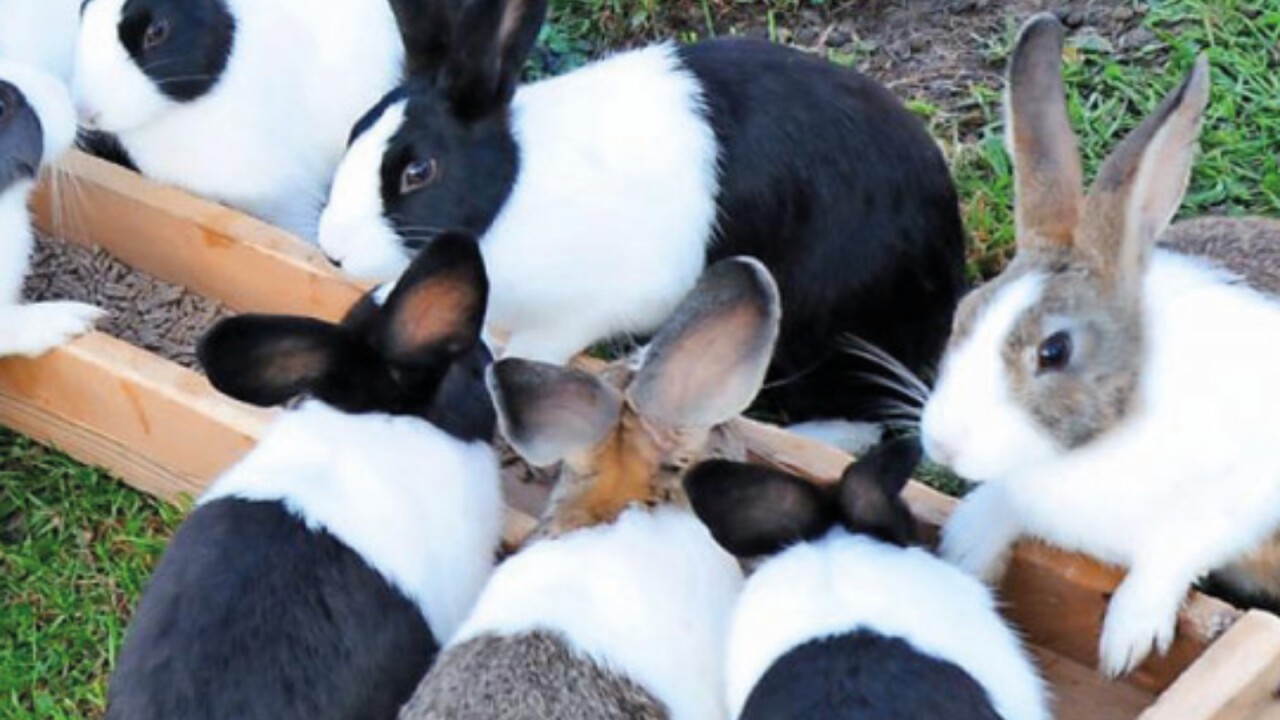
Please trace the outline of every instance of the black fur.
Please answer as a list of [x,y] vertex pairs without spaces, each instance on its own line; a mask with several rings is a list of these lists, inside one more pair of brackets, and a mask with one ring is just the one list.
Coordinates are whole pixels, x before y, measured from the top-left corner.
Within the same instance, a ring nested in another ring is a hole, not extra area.
[[903,546],[916,543],[918,536],[915,520],[900,494],[921,459],[921,449],[917,438],[902,438],[882,443],[848,466],[837,484],[820,485],[773,468],[718,459],[705,461],[694,467],[683,480],[692,508],[721,546],[738,557],[774,554],[796,543],[816,540],[838,525],[851,533],[873,536],[883,542]]
[[956,664],[922,654],[905,641],[865,630],[811,641],[790,651],[773,663],[751,692],[739,720],[778,720],[819,718],[837,720],[1000,720],[985,689]]
[[[718,139],[723,182],[718,195],[718,234],[708,245],[707,264],[738,254],[760,258],[778,281],[783,307],[782,331],[761,404],[788,422],[831,417],[880,420],[886,416],[885,400],[907,398],[865,379],[866,372],[884,375],[880,368],[842,351],[840,341],[849,334],[881,347],[917,374],[929,377],[948,334],[955,305],[964,291],[964,235],[956,195],[945,160],[919,120],[881,86],[859,74],[789,48],[745,39],[712,40],[680,49],[679,57],[704,87],[708,114],[691,120],[709,123]],[[504,75],[495,94],[485,82],[468,81],[464,92],[456,84],[461,76],[447,67],[414,79],[400,91],[407,98],[406,121],[393,138],[381,166],[385,218],[412,251],[446,228],[459,228],[482,236],[510,196],[519,168],[519,150],[510,131],[506,100],[476,114],[516,76]],[[407,165],[431,159],[439,169],[431,186],[402,196],[401,179]],[[509,73],[521,44],[514,42],[500,56]],[[480,47],[489,36],[481,33],[471,47]],[[475,4],[489,8],[503,3],[486,0]]]
[[139,172],[136,165],[116,136],[106,133],[81,129],[78,134],[76,144],[79,149],[106,161],[134,171]]
[[943,349],[957,301],[964,291],[964,234],[956,195],[944,157],[920,121],[882,86],[860,74],[788,48],[756,40],[722,38],[681,48],[680,56],[704,88],[709,121],[721,146],[722,185],[718,201],[718,234],[708,253],[708,263],[733,255],[753,255],[765,263],[779,284],[784,312],[783,327],[764,400],[793,422],[816,417],[876,417],[874,399],[887,394],[859,380],[859,373],[874,369],[838,349],[841,336],[853,335],[879,346],[918,374],[928,374]]
[[418,608],[365,563],[357,554],[323,530],[311,531],[279,503],[223,499],[197,508],[178,530],[156,570],[133,619],[110,686],[107,720],[250,720],[393,719],[440,649]]
[[[290,316],[243,315],[219,322],[202,339],[196,352],[214,387],[245,402],[266,406],[283,403],[298,395],[311,395],[347,413],[380,412],[423,417],[454,436],[467,441],[492,439],[496,418],[484,381],[484,371],[493,358],[479,339],[488,286],[478,248],[467,235],[443,235],[416,259],[383,305],[376,304],[372,292],[355,305],[341,324]],[[463,300],[451,309],[415,305],[415,294],[443,289]],[[421,339],[413,335],[426,321],[431,316],[432,335]]]
[[0,192],[5,191],[17,182],[34,179],[38,175],[43,153],[44,136],[42,126],[34,108],[30,105],[21,91],[11,83],[0,79]]
[[[161,93],[178,102],[189,102],[205,95],[217,84],[228,63],[234,44],[236,22],[224,0],[129,0],[123,5],[118,30],[119,40],[138,66],[154,83]],[[163,26],[167,29],[163,41],[150,48],[146,42],[148,28],[156,29]]]

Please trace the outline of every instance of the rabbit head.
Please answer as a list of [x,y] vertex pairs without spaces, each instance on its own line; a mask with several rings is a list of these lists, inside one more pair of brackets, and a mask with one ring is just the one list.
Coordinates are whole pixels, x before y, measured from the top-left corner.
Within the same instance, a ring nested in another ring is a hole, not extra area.
[[960,306],[936,388],[925,409],[922,424],[924,447],[931,457],[975,481],[992,480],[1072,451],[1117,427],[1133,409],[1144,360],[1143,281],[1154,242],[1172,220],[1185,192],[1210,84],[1208,62],[1201,56],[1186,79],[1106,159],[1087,193],[1083,192],[1081,162],[1069,122],[1062,75],[1063,28],[1051,15],[1039,15],[1025,24],[1012,56],[1006,105],[1007,147],[1014,160],[1017,256],[1001,276],[966,297]]
[[31,67],[0,60],[0,193],[20,184],[33,182],[43,164],[54,162],[71,147],[75,134],[74,113],[65,87],[55,78]]
[[755,260],[735,257],[711,267],[635,361],[618,361],[599,374],[512,358],[501,360],[490,369],[488,380],[503,432],[523,458],[538,466],[561,462],[558,481],[540,526],[539,534],[554,536],[576,529],[610,522],[631,504],[688,506],[681,479],[690,466],[707,457],[745,458],[743,444],[724,425],[748,407],[759,390],[777,337],[780,311],[777,289],[768,271]]

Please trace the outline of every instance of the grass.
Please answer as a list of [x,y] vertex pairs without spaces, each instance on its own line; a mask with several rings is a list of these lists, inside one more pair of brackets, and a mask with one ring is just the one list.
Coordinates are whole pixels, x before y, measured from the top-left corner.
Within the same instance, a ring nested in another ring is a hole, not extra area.
[[129,612],[182,511],[130,490],[101,471],[91,469],[5,430],[0,433],[0,718],[83,718],[97,716],[105,706],[106,677],[121,640]]
[[[105,681],[131,607],[182,512],[124,489],[103,473],[86,468],[20,437],[0,431],[0,718],[88,718],[99,714],[105,701]],[[1198,51],[1207,51],[1214,65],[1214,89],[1202,145],[1184,215],[1208,212],[1280,214],[1280,8],[1271,0],[1153,0],[1146,22],[1160,40],[1157,47],[1119,63],[1105,49],[1087,45],[1070,51],[1067,75],[1071,108],[1089,173],[1122,132],[1133,126],[1178,82]],[[943,142],[951,158],[973,242],[970,269],[975,278],[987,278],[1001,268],[1011,252],[1011,168],[1003,150],[998,91],[976,87],[972,99],[984,113],[978,132],[962,131],[956,114],[918,98],[905,98]],[[552,0],[553,21],[545,31],[532,68],[533,77],[564,72],[581,64],[600,49],[658,37],[679,12],[684,40],[712,33],[714,20],[727,6],[752,0]],[[786,13],[823,3],[812,0],[757,0],[761,22],[772,30]],[[1012,19],[1003,37],[990,38],[986,53],[1002,65],[1017,29]],[[926,468],[922,477],[945,490],[958,493],[963,487],[938,468]]]

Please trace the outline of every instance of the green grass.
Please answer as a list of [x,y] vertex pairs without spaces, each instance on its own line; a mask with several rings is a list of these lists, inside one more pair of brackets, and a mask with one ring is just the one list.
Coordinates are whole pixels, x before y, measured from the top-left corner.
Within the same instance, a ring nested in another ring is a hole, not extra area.
[[127,615],[180,515],[180,510],[130,490],[104,473],[80,465],[62,455],[8,432],[0,432],[0,718],[81,718],[97,716],[105,705],[106,679],[115,651],[119,648]]
[[[0,719],[95,717],[104,705],[105,681],[131,607],[182,512],[127,490],[101,472],[88,469],[12,434],[0,432]],[[1161,41],[1160,47],[1119,64],[1101,49],[1079,48],[1071,51],[1067,75],[1072,113],[1090,173],[1122,132],[1132,127],[1179,81],[1198,51],[1206,50],[1214,64],[1214,90],[1185,216],[1206,211],[1280,215],[1280,7],[1271,0],[1152,0],[1147,22]],[[1011,169],[1001,143],[999,95],[994,89],[976,88],[971,99],[983,112],[980,132],[962,132],[956,113],[918,98],[905,98],[943,142],[953,163],[973,244],[970,273],[979,278],[998,272],[1011,252]],[[534,62],[534,75],[568,71],[604,48],[657,36],[678,9],[706,20],[686,34],[710,35],[711,19],[728,5],[752,0],[552,0],[554,22],[542,33],[543,63]],[[762,24],[773,28],[778,14],[821,3],[810,0],[755,1]],[[989,39],[986,52],[1001,65],[1012,44],[1017,19],[1011,19],[1004,36]],[[953,494],[964,488],[944,472],[928,467],[921,476]]]

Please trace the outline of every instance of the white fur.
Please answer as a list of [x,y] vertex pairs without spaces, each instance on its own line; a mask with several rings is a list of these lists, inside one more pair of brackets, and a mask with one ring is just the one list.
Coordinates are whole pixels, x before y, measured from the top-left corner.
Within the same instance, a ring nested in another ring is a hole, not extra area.
[[958,665],[985,688],[998,713],[1007,720],[1049,720],[1044,686],[1012,630],[1001,621],[990,593],[980,583],[921,549],[904,549],[836,530],[818,542],[796,545],[764,563],[748,580],[733,616],[728,653],[728,702],[733,717],[739,716],[752,690],[770,666],[786,653],[813,640],[864,629],[905,640],[917,651]]
[[[0,190],[0,356],[11,355],[37,356],[91,329],[94,322],[104,314],[97,308],[77,302],[47,302],[21,306],[22,284],[29,267],[34,238],[28,207],[28,199],[35,185],[33,181],[21,181]],[[58,80],[40,70],[0,59],[0,79],[12,83],[22,94],[39,119],[43,137],[42,160],[47,163],[57,159],[70,147],[74,137],[74,117],[66,90]]]
[[[1006,457],[1006,466],[983,473],[990,482],[963,503],[944,531],[943,553],[977,575],[995,576],[1011,542],[1023,533],[1130,568],[1128,576],[1110,603],[1101,648],[1104,669],[1113,675],[1137,665],[1153,646],[1163,650],[1173,638],[1177,608],[1194,579],[1253,550],[1280,527],[1280,423],[1275,422],[1275,408],[1280,406],[1280,384],[1271,380],[1280,364],[1280,303],[1231,280],[1201,261],[1157,250],[1144,282],[1146,354],[1132,414],[1121,425],[1079,449],[1043,457],[1041,451],[1010,443],[991,452]],[[947,417],[965,417],[975,430],[967,442],[990,442],[990,437],[1027,437],[1031,431],[991,426],[1018,417],[1013,409],[992,407],[1010,402],[1007,392],[986,395],[952,392],[952,386],[982,385],[988,380],[964,370],[981,365],[947,362],[936,401],[965,402],[946,410]],[[956,356],[978,352],[977,343],[992,343],[1008,319],[994,315],[998,302]]]
[[880,442],[884,433],[884,428],[878,424],[840,420],[816,420],[791,425],[786,428],[791,433],[827,444],[854,455],[860,455]]
[[92,0],[85,10],[77,54],[75,94],[82,121],[116,134],[144,174],[246,210],[312,241],[334,168],[342,156],[350,129],[359,117],[396,83],[402,70],[403,48],[389,3],[363,0],[226,0],[237,23],[232,53],[221,79],[205,97],[179,105],[164,97],[119,43],[117,27],[123,0]]
[[743,581],[736,561],[717,546],[704,526],[688,511],[665,507],[657,510],[631,509],[610,525],[576,531],[556,539],[536,543],[499,566],[469,619],[454,639],[454,645],[485,634],[513,635],[538,630],[558,631],[579,652],[635,681],[667,706],[674,720],[712,720],[726,716],[722,700],[724,648],[729,614]]
[[281,416],[253,451],[221,477],[200,501],[200,505],[225,497],[280,502],[313,529],[323,528],[361,555],[366,562],[420,607],[438,641],[446,642],[466,616],[491,571],[501,529],[502,509],[497,461],[489,445],[482,443],[464,443],[419,418],[374,414],[348,415],[312,399]]
[[0,58],[37,67],[65,82],[70,82],[79,23],[80,0],[0,0]]
[[[491,282],[488,322],[495,332],[509,337],[507,355],[560,363],[601,338],[620,333],[643,333],[655,329],[693,286],[704,265],[706,248],[713,235],[718,189],[717,146],[713,131],[703,116],[701,89],[693,75],[680,65],[673,46],[663,45],[617,55],[572,73],[520,88],[511,108],[513,132],[520,150],[520,169],[512,194],[480,243]],[[359,139],[347,160],[362,177],[335,189],[326,212],[342,218],[340,237],[321,233],[320,245],[350,268],[382,275],[401,271],[410,259],[386,230],[381,201],[369,194],[381,186],[375,162],[396,124]]]
[[968,479],[978,481],[993,479],[1007,472],[1013,464],[1040,461],[1060,454],[1056,443],[1050,435],[1037,425],[1027,410],[1014,400],[1001,350],[1008,334],[1024,313],[1036,303],[1043,292],[1044,278],[1037,274],[1029,274],[1006,286],[990,304],[969,338],[948,353],[943,361],[939,381],[924,409],[921,424],[923,446],[933,460],[948,465]]

